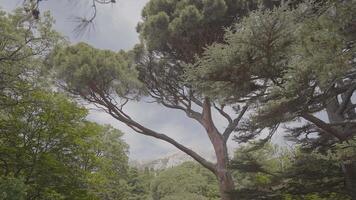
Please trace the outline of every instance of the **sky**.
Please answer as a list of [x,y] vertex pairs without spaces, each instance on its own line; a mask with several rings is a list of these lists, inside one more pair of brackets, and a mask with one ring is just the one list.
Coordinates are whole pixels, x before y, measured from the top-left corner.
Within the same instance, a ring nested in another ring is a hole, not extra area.
[[[135,44],[139,42],[135,28],[140,19],[141,10],[148,0],[119,0],[118,3],[111,5],[102,5],[98,7],[98,12],[94,24],[95,29],[91,30],[88,34],[78,37],[73,31],[76,25],[72,20],[77,16],[89,15],[91,10],[87,0],[76,1],[72,0],[49,0],[41,2],[40,11],[50,10],[55,20],[55,29],[67,37],[72,43],[85,42],[97,48],[117,51],[121,49],[128,50],[132,48]],[[159,132],[166,134],[181,143],[196,151],[203,156],[210,157],[213,149],[203,129],[197,122],[193,121],[180,111],[176,111],[168,109],[156,104],[142,102],[128,103],[126,110],[134,119],[148,127]],[[129,156],[131,160],[151,160],[175,153],[179,150],[169,144],[147,136],[139,135],[123,124],[114,119],[107,114],[96,110],[91,110],[88,119],[102,124],[109,124],[125,133],[123,137],[130,147],[129,152]],[[7,11],[11,11],[17,6],[21,6],[23,0],[0,0],[0,7]],[[227,125],[223,118],[214,115],[214,120],[218,129],[222,130]],[[228,145],[230,150],[234,148],[238,144],[229,140]]]

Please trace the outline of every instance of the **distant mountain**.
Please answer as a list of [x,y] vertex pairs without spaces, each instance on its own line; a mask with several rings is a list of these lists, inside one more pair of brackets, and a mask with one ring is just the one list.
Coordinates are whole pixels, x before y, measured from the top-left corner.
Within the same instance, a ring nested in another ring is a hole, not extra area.
[[[188,161],[193,161],[195,162],[191,157],[186,154],[181,152],[178,152],[173,154],[157,159],[153,160],[141,161],[130,161],[130,165],[139,169],[143,169],[147,168],[157,170],[161,170],[173,167],[181,164]],[[209,155],[206,159],[211,161],[215,160],[214,155]]]

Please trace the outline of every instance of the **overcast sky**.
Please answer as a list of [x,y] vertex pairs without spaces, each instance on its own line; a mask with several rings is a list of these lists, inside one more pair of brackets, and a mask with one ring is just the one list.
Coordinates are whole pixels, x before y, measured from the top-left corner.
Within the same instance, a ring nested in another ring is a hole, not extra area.
[[[73,31],[75,24],[73,21],[74,17],[84,15],[90,13],[90,6],[85,3],[78,3],[78,0],[49,0],[41,2],[40,11],[50,10],[56,21],[55,26],[56,30],[68,37],[71,42],[75,43],[81,41],[87,42],[95,47],[103,49],[110,49],[116,51],[123,49],[127,50],[133,47],[138,41],[138,36],[135,30],[136,25],[140,18],[141,11],[147,0],[119,0],[118,3],[111,5],[99,6],[97,17],[95,20],[95,29],[88,34],[80,38],[76,37]],[[166,134],[174,138],[203,155],[211,154],[212,148],[201,126],[197,123],[187,118],[185,114],[181,112],[163,108],[156,104],[151,104],[141,102],[128,104],[127,111],[136,120],[153,129]],[[90,111],[89,119],[102,124],[109,124],[121,130],[125,133],[124,138],[130,147],[130,158],[134,160],[146,160],[158,158],[178,151],[172,145],[135,133],[124,125],[104,113],[96,111]],[[17,6],[21,5],[23,0],[0,0],[0,6],[7,11],[12,10]],[[226,125],[224,119],[220,118],[214,117],[218,128],[222,129]],[[229,147],[236,146],[236,143],[229,141]],[[79,2],[88,2],[87,0],[83,0]]]

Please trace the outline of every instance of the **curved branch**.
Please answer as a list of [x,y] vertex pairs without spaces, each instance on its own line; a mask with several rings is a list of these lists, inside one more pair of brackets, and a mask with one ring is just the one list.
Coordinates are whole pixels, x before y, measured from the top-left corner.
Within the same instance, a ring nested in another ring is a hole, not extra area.
[[191,157],[206,168],[210,170],[211,172],[216,173],[216,169],[214,164],[208,161],[198,154],[192,150],[185,146],[179,143],[170,137],[164,134],[160,133],[159,133],[144,126],[140,124],[132,119],[126,116],[129,116],[126,114],[116,106],[108,99],[107,100],[107,96],[100,92],[100,90],[96,90],[94,89],[96,93],[100,96],[101,99],[96,99],[95,103],[96,103],[100,104],[106,108],[107,108],[107,112],[113,117],[118,120],[124,123],[134,130],[135,132],[162,140],[171,144]]
[[133,120],[125,119],[121,117],[115,113],[115,115],[111,114],[114,118],[126,124],[127,125],[135,131],[141,134],[157,138],[158,139],[165,141],[171,144],[180,150],[187,154],[199,163],[214,173],[216,172],[214,164],[208,161],[198,154],[192,150],[179,143],[170,137],[164,134],[160,133],[157,132],[145,127],[142,125]]

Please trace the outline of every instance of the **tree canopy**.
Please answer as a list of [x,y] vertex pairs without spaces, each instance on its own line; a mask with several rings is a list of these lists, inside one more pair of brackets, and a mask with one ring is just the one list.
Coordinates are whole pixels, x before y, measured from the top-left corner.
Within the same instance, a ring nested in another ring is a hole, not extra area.
[[311,122],[315,125],[306,129],[311,130],[316,127],[340,140],[344,140],[349,137],[349,132],[333,131],[334,127],[329,128],[317,122],[310,114],[325,110],[329,101],[339,95],[345,96],[337,107],[342,118],[352,119],[353,115],[350,110],[353,106],[349,104],[353,92],[354,50],[354,33],[353,25],[355,17],[351,7],[355,6],[354,1],[347,1],[340,3],[330,1],[324,4],[308,3],[299,5],[296,9],[290,9],[285,6],[271,10],[261,10],[252,13],[225,34],[225,43],[218,43],[210,46],[198,62],[189,68],[188,79],[196,83],[200,90],[209,95],[222,100],[227,99],[231,102],[241,101],[241,97],[246,100],[253,101],[258,109],[250,124],[255,131],[260,128],[271,127],[282,122],[294,120],[301,117]]
[[229,27],[233,22],[245,16],[249,10],[255,10],[261,2],[268,9],[279,4],[279,1],[271,1],[267,0],[260,2],[256,0],[250,1],[240,0],[236,1],[228,0],[206,0],[202,1],[186,0],[182,1],[162,0],[151,0],[145,7],[142,12],[143,22],[138,25],[138,31],[149,49],[157,52],[170,55],[180,60],[188,63],[193,61],[196,55],[201,55],[204,50],[204,47],[215,42],[222,41],[225,28]]

